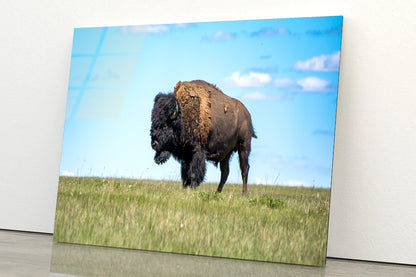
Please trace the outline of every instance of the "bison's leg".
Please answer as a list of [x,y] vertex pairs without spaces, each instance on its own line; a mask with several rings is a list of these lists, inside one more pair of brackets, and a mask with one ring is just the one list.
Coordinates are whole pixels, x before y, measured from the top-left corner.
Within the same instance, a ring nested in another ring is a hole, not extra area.
[[190,186],[190,180],[188,176],[189,164],[189,163],[185,161],[181,161],[181,175],[183,183],[183,187],[185,188],[189,186]]
[[242,178],[243,184],[243,195],[247,195],[247,184],[248,174],[249,168],[248,157],[250,153],[250,140],[249,138],[248,143],[246,141],[240,144],[238,148],[239,160]]
[[217,189],[217,192],[221,193],[221,192],[226,181],[228,177],[229,173],[229,162],[232,152],[231,152],[220,162],[221,178],[219,185]]
[[200,152],[195,152],[193,156],[192,155],[192,160],[189,166],[188,172],[188,176],[190,180],[190,185],[193,189],[194,188],[198,186],[203,182],[205,175],[206,169],[206,165],[205,161],[206,157],[204,153]]

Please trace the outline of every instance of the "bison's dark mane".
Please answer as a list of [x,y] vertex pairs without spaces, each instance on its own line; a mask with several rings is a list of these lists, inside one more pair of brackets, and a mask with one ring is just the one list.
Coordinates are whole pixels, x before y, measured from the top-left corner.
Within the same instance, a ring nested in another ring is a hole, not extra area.
[[[173,120],[170,117],[170,111],[175,110],[175,104],[178,103],[173,93],[166,94],[160,93],[155,97],[155,103],[157,104],[157,108],[153,109],[152,114],[152,123],[153,127],[150,133],[159,138],[169,137],[167,136],[170,135],[175,139],[170,143],[163,143],[165,148],[162,150],[169,151],[177,161],[185,160],[191,160],[193,150],[199,147],[199,140],[197,135],[191,135],[188,131],[183,123],[183,119],[181,106],[179,104],[177,117]],[[172,131],[169,130],[169,134],[164,133],[163,125],[169,124],[172,128]]]

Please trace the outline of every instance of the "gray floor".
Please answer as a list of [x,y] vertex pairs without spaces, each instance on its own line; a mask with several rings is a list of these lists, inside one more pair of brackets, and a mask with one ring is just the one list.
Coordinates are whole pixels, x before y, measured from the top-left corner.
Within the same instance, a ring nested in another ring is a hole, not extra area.
[[327,264],[324,268],[249,261],[194,256],[112,248],[56,243],[52,243],[52,235],[0,230],[0,277],[29,276],[70,277],[83,276],[240,276],[374,276],[416,276],[416,266],[411,266],[331,259],[327,259]]

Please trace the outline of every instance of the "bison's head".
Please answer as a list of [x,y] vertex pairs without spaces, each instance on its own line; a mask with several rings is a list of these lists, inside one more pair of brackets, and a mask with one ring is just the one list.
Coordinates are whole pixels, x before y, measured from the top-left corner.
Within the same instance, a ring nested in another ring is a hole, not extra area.
[[152,124],[150,133],[151,137],[151,146],[156,152],[154,159],[157,164],[161,164],[165,162],[169,159],[172,152],[175,148],[176,142],[180,136],[181,128],[181,112],[179,104],[175,97],[171,94],[158,94],[154,100],[154,106],[152,112]]

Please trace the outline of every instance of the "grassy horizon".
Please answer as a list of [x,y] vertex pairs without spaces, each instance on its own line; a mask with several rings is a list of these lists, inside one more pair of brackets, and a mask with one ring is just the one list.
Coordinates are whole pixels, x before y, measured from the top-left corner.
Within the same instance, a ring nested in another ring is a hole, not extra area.
[[330,189],[320,188],[291,187],[260,185],[248,185],[248,196],[241,196],[242,185],[226,184],[221,194],[216,193],[217,184],[204,183],[196,189],[183,189],[181,182],[90,177],[60,177],[55,222],[54,241],[179,253],[298,264],[325,265]]

